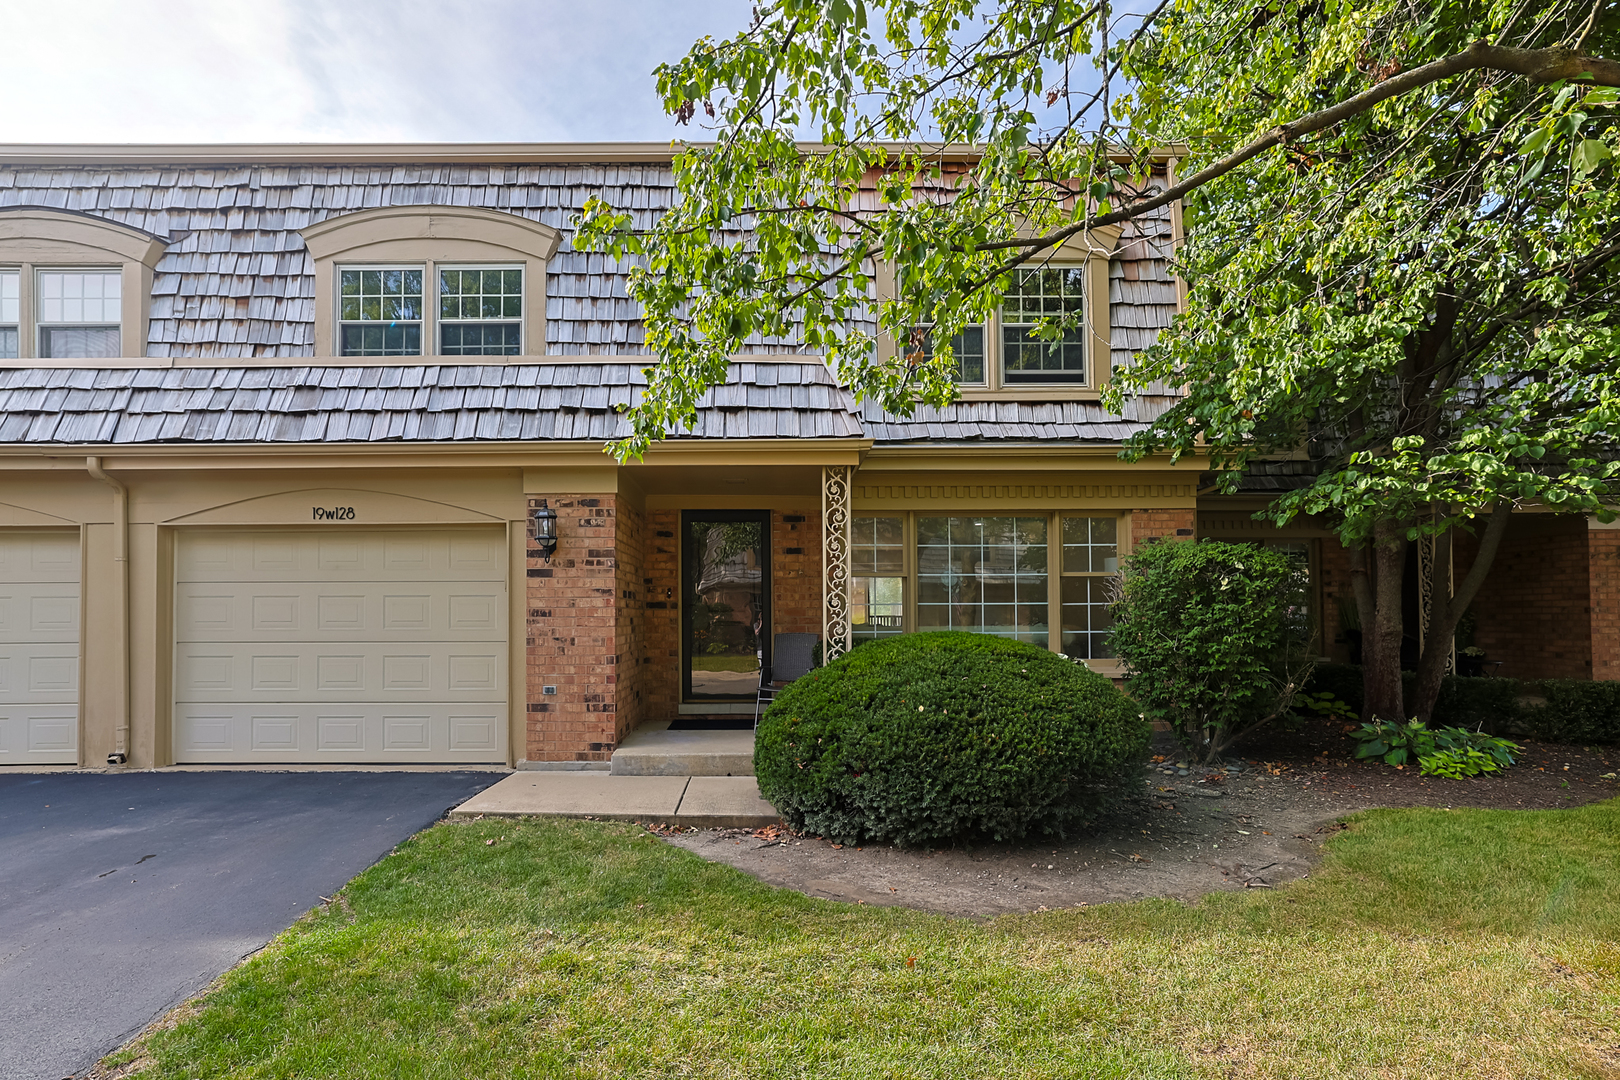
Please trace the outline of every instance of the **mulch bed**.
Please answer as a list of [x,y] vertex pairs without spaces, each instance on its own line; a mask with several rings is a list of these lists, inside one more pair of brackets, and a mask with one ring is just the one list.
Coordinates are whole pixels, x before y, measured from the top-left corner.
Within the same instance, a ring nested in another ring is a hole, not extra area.
[[1614,775],[1620,766],[1620,747],[1585,747],[1526,742],[1519,764],[1495,776],[1458,780],[1419,776],[1416,768],[1355,761],[1351,725],[1323,721],[1264,733],[1239,747],[1232,770],[1177,768],[1184,761],[1173,738],[1160,734],[1135,807],[1086,836],[1062,844],[1001,845],[921,850],[876,845],[847,847],[780,829],[674,831],[664,839],[711,860],[728,863],[772,884],[826,898],[866,904],[889,904],[975,917],[1153,897],[1192,899],[1218,889],[1270,888],[1306,874],[1318,858],[1320,843],[1346,814],[1375,807],[1434,806],[1555,810],[1620,795]]

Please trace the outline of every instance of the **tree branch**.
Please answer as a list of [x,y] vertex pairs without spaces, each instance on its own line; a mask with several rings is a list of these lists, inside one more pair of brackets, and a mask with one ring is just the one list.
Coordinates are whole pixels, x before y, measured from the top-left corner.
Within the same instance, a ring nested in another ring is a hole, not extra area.
[[980,250],[1003,248],[1018,249],[1022,254],[987,276],[986,281],[1015,268],[1031,254],[1060,244],[1074,235],[1107,225],[1122,222],[1171,203],[1202,186],[1230,172],[1269,149],[1335,125],[1371,109],[1385,101],[1458,74],[1474,70],[1494,70],[1523,76],[1535,82],[1547,83],[1586,77],[1591,85],[1620,86],[1620,61],[1588,56],[1567,48],[1519,49],[1499,46],[1480,40],[1463,51],[1394,76],[1338,104],[1278,126],[1247,145],[1154,196],[1111,212],[1097,215],[1039,237],[1014,239],[977,245]]

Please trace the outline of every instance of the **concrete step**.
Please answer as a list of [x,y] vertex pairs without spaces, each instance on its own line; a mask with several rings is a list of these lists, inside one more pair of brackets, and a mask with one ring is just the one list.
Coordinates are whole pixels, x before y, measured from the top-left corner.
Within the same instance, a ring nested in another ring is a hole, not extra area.
[[668,731],[665,723],[645,724],[626,736],[612,755],[610,772],[616,776],[753,776],[754,731],[698,730]]
[[557,816],[633,821],[703,828],[758,828],[781,822],[777,810],[760,797],[753,777],[695,776],[620,776],[595,772],[518,772],[506,778],[450,811],[450,818]]

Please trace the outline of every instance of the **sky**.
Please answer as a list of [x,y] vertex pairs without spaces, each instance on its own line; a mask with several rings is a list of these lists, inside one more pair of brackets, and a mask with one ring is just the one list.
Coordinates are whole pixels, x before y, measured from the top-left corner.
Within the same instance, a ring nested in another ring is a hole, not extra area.
[[692,132],[663,115],[650,73],[659,63],[678,59],[702,35],[729,36],[747,25],[750,0],[145,0],[1,0],[8,106],[0,112],[0,143],[499,141],[662,141]]

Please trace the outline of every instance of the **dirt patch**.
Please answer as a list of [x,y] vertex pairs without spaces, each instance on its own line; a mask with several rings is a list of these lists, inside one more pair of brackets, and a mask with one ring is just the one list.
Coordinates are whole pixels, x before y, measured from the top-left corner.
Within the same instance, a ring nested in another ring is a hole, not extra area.
[[668,843],[738,868],[766,882],[819,897],[863,904],[898,905],[962,916],[985,916],[1154,897],[1191,899],[1211,891],[1274,887],[1310,872],[1322,841],[1348,813],[1376,807],[1443,806],[1542,810],[1579,805],[1620,794],[1620,785],[1605,776],[1620,766],[1620,747],[1585,748],[1528,742],[1520,763],[1499,776],[1460,781],[1417,776],[1416,770],[1353,761],[1353,742],[1340,724],[1313,724],[1296,731],[1271,733],[1242,747],[1242,757],[1221,771],[1181,768],[1178,747],[1168,736],[1159,736],[1138,797],[1130,808],[1085,837],[1061,844],[999,845],[942,849],[899,849],[883,845],[843,846],[781,830],[700,830],[664,833]]

